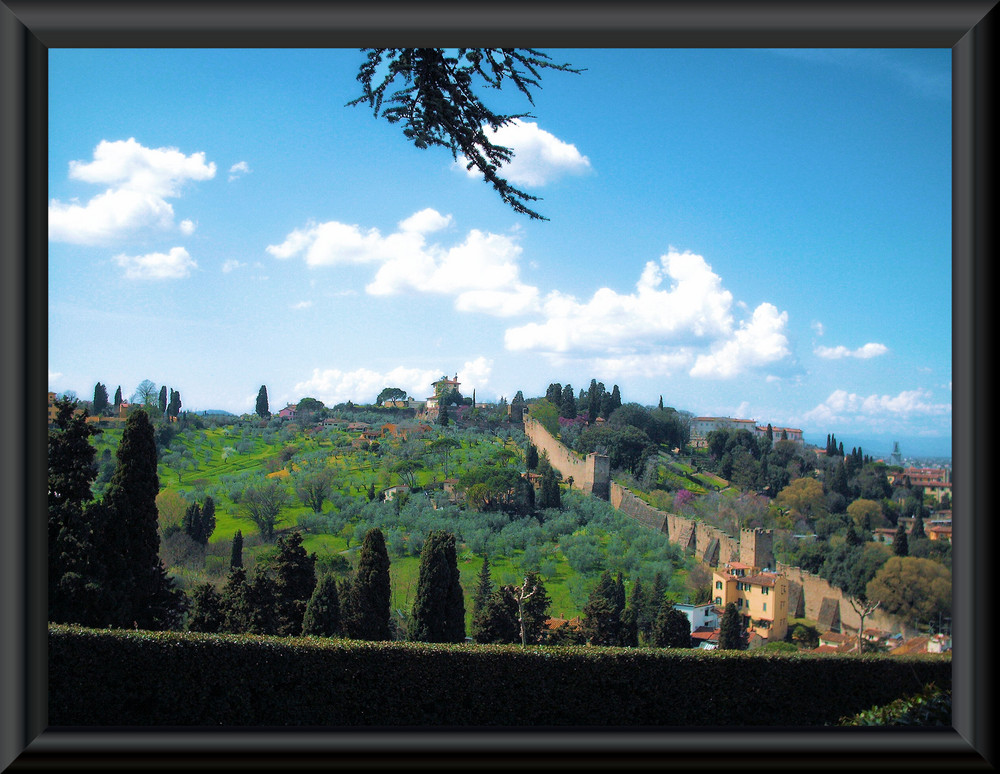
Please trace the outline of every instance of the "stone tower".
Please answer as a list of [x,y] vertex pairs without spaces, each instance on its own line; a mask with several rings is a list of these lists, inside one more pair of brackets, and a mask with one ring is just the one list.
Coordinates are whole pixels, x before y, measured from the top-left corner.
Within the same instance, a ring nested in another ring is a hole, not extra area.
[[740,555],[740,562],[757,568],[774,570],[776,565],[773,549],[773,531],[760,529],[742,529],[740,533],[740,541],[739,545]]

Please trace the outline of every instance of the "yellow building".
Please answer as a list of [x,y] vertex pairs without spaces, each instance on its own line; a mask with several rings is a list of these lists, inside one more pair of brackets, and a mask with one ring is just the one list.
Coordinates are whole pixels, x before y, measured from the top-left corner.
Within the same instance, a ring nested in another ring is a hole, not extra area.
[[761,636],[767,641],[783,641],[788,628],[788,607],[789,585],[787,578],[780,573],[768,571],[738,562],[727,563],[720,571],[713,572],[713,602],[723,610],[729,603],[735,604],[744,621],[744,628]]

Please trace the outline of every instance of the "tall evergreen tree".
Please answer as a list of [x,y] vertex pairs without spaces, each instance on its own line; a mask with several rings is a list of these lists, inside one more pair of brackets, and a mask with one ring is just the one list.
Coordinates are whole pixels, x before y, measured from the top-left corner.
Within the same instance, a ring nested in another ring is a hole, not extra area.
[[409,623],[408,638],[412,641],[461,643],[465,638],[464,611],[464,599],[459,575],[454,534],[441,531],[432,531],[426,537],[421,554],[416,598]]
[[520,627],[518,616],[517,586],[505,585],[491,591],[480,613],[473,637],[474,641],[481,644],[515,644],[521,642]]
[[119,385],[117,388],[114,399],[114,410],[117,415],[119,408],[123,401],[121,386]]
[[109,400],[106,386],[99,382],[95,386],[93,402],[93,415],[98,416],[105,414],[109,406]]
[[165,629],[177,627],[186,599],[168,577],[158,556],[159,544],[156,496],[159,490],[157,471],[157,455],[153,428],[145,411],[139,410],[132,413],[127,420],[117,452],[117,465],[102,501],[106,516],[98,543],[107,572],[107,585],[112,596],[111,625],[119,627],[137,626],[150,629]]
[[295,636],[300,635],[306,606],[313,593],[316,583],[315,570],[316,554],[308,554],[302,544],[302,534],[295,530],[287,538],[279,538],[277,542],[278,552],[268,569],[273,578],[274,586],[277,634]]
[[382,530],[373,527],[366,534],[361,545],[358,567],[353,580],[347,606],[349,614],[342,622],[346,635],[354,639],[381,641],[392,639],[390,577],[389,573],[390,563]]
[[691,631],[689,619],[682,613],[665,597],[661,602],[652,631],[652,643],[655,647],[668,648],[691,648]]
[[637,578],[633,584],[625,610],[622,615],[622,632],[621,641],[623,646],[634,647],[639,645],[640,618],[644,602],[644,595],[641,580]]
[[610,407],[612,412],[616,409],[621,407],[622,401],[619,387],[616,383],[613,387],[611,394],[611,400]]
[[167,387],[164,384],[160,389],[158,398],[159,416],[165,416],[168,403]]
[[48,617],[50,621],[60,623],[77,623],[89,626],[106,626],[104,568],[96,551],[93,529],[104,511],[92,503],[92,485],[99,471],[95,463],[96,451],[89,439],[101,431],[87,421],[86,411],[76,415],[77,404],[74,400],[58,399],[55,404],[56,416],[48,435]]
[[547,466],[541,475],[539,495],[536,500],[537,505],[540,509],[561,508],[561,491],[553,469]]
[[603,385],[599,385],[596,379],[592,379],[588,393],[588,402],[587,406],[588,424],[593,425],[600,414],[602,405],[603,393]]
[[303,620],[302,634],[306,636],[336,637],[341,633],[340,604],[336,577],[330,573],[325,573],[319,580],[306,608]]
[[744,636],[741,617],[734,603],[728,603],[726,607],[722,618],[720,622],[719,649],[742,650],[746,648],[746,640]]
[[262,418],[266,418],[270,416],[267,391],[265,384],[260,387],[256,401],[255,413]]
[[563,389],[559,402],[560,410],[560,416],[569,419],[575,419],[577,415],[577,404],[572,385],[567,383]]
[[243,538],[241,530],[238,529],[234,536],[231,548],[230,569],[239,568],[243,566],[242,552],[243,546]]
[[190,613],[188,619],[188,630],[194,632],[214,633],[222,631],[225,621],[225,617],[221,595],[210,582],[196,586],[191,595]]
[[918,505],[916,514],[914,518],[913,526],[910,532],[909,539],[916,540],[922,539],[926,537],[923,515],[921,511],[923,506]]
[[619,645],[621,641],[622,622],[621,617],[622,610],[618,605],[619,594],[616,583],[610,572],[604,570],[597,585],[591,593],[583,610],[582,628],[589,642],[594,645]]
[[904,524],[899,522],[895,533],[892,546],[894,555],[904,557],[908,556],[908,539]]
[[182,405],[179,391],[171,390],[171,394],[167,412],[168,416],[176,418],[179,414],[180,409]]
[[486,609],[493,591],[493,585],[490,573],[490,566],[488,557],[484,556],[478,577],[476,586],[471,603],[471,611],[470,634],[476,642],[480,642],[479,636],[484,627]]
[[545,396],[547,400],[557,407],[561,405],[563,389],[561,383],[550,383],[546,391],[546,395]]
[[534,444],[529,442],[526,453],[525,462],[526,469],[529,471],[533,471],[537,469],[539,460],[538,449]]

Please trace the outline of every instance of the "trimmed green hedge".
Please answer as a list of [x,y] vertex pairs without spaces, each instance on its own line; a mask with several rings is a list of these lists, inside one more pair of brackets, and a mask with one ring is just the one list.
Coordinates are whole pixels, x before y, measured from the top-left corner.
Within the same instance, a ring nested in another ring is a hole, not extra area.
[[49,629],[49,725],[54,726],[577,726],[820,726],[917,692],[929,682],[950,689],[952,666],[948,657],[861,655],[841,656],[753,652],[572,647],[534,647],[365,642],[303,638],[97,630],[51,625]]

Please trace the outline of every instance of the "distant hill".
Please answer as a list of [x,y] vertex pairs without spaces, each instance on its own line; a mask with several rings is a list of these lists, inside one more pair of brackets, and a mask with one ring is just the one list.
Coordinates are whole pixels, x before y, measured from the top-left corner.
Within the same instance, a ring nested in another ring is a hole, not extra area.
[[237,416],[231,412],[223,410],[202,410],[204,411],[191,412],[198,415],[207,416],[212,415]]

